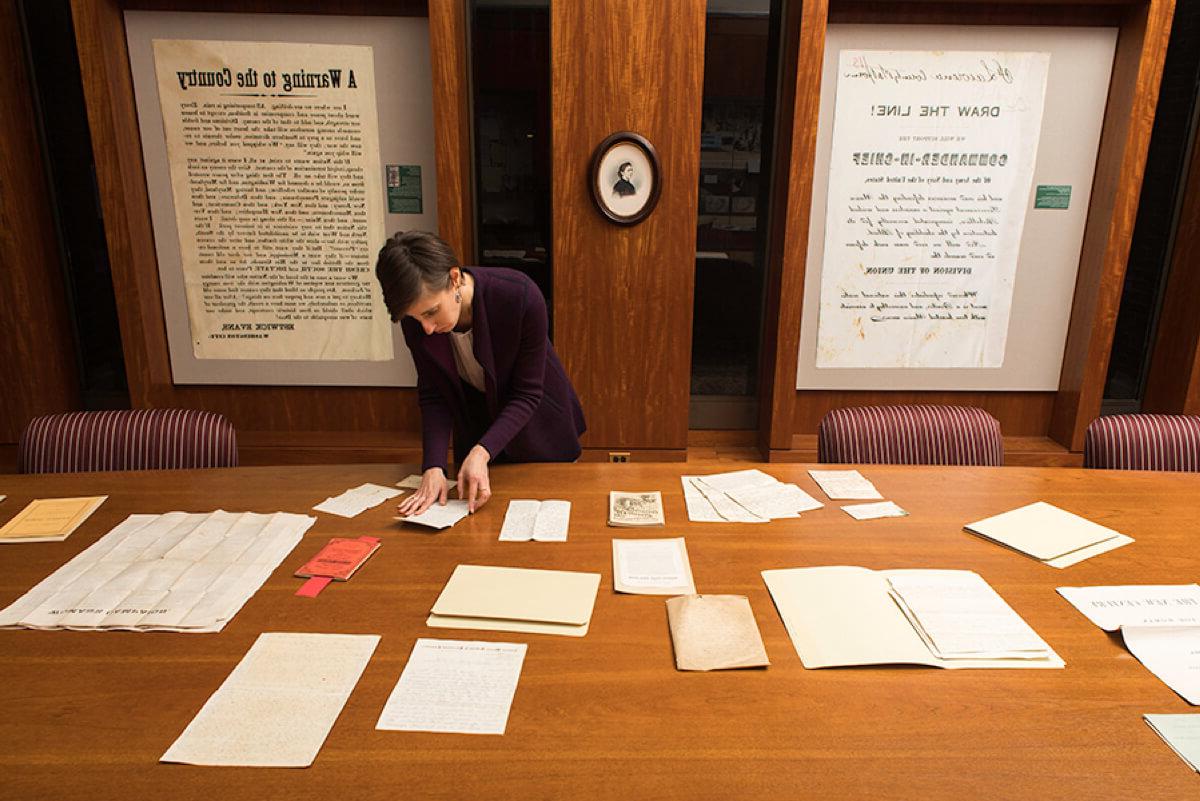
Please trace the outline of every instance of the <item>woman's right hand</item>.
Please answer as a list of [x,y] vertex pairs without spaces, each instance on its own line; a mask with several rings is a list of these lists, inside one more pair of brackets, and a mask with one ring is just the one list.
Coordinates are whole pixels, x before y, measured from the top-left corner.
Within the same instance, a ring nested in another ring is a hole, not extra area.
[[423,473],[420,487],[411,495],[400,503],[397,508],[398,513],[403,516],[410,516],[419,514],[425,511],[436,501],[444,506],[447,502],[448,492],[448,483],[442,468],[435,467],[427,470]]

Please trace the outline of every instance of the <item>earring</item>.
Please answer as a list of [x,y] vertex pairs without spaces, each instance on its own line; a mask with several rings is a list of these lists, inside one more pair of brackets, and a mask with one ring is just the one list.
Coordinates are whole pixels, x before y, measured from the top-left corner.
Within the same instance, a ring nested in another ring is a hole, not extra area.
[[458,288],[456,286],[454,297],[456,303],[461,303],[462,299],[461,294]]

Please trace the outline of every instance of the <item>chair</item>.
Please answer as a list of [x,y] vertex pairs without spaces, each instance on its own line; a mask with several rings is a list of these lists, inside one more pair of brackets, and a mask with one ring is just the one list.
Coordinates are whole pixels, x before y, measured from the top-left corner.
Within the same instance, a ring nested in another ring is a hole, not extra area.
[[22,433],[18,448],[19,471],[23,473],[51,473],[122,470],[181,469],[237,466],[238,460],[235,428],[223,415],[199,410],[148,409],[89,412],[74,412],[33,418]]
[[1200,472],[1200,416],[1152,414],[1124,414],[1097,418],[1089,425],[1085,435],[1084,456],[1084,468]]
[[985,411],[972,407],[921,405],[900,405],[838,408],[827,413],[819,425],[819,461],[829,463],[859,463],[998,466],[1003,463],[1003,445],[999,421]]

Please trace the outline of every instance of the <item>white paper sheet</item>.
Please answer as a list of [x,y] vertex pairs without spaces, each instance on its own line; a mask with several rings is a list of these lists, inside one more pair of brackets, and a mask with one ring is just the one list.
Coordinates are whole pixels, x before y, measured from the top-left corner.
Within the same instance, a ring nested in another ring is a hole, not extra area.
[[1181,585],[1140,585],[1073,587],[1060,587],[1056,590],[1092,622],[1106,631],[1115,631],[1124,626],[1200,626],[1200,584]]
[[389,499],[404,494],[400,490],[369,483],[365,483],[357,487],[347,490],[338,496],[332,497],[313,507],[314,510],[328,513],[348,518],[354,517],[370,508],[377,506]]
[[780,483],[775,477],[756,469],[743,470],[700,476],[696,477],[709,487],[715,490],[728,493],[732,490],[742,490],[757,487],[776,485]]
[[499,541],[521,541],[566,542],[568,535],[571,505],[569,501],[515,499],[510,501],[499,537]]
[[769,518],[759,516],[739,504],[722,491],[711,488],[698,478],[692,480],[692,487],[702,495],[721,519],[726,522],[755,523],[764,523],[769,522]]
[[315,522],[315,517],[287,513],[263,514],[216,512],[204,514],[173,512],[161,515],[132,515],[0,613],[0,627],[209,632],[220,631],[263,583]]
[[211,766],[304,767],[312,764],[380,640],[378,635],[267,633],[260,635],[252,647],[159,761]]
[[1200,705],[1200,627],[1151,626],[1147,627],[1128,626],[1121,629],[1126,646],[1146,668],[1192,705]]
[[477,734],[504,734],[527,646],[522,644],[419,638],[416,643],[401,676],[387,701],[375,729],[385,730]]
[[620,592],[640,594],[696,594],[684,538],[673,539],[613,540],[614,588]]
[[700,490],[693,484],[692,480],[698,477],[685,475],[680,478],[683,489],[685,504],[690,522],[726,522]]
[[809,474],[831,500],[881,500],[882,496],[870,481],[865,478],[858,470],[825,470],[809,469]]
[[442,529],[451,527],[469,514],[467,500],[452,499],[447,501],[445,507],[435,502],[422,514],[395,518],[403,522],[416,524],[436,529]]
[[906,511],[891,501],[844,506],[840,508],[856,520],[867,520],[891,517],[901,517],[909,515]]
[[725,492],[732,500],[756,516],[771,519],[792,518],[799,517],[801,512],[822,508],[824,505],[796,485],[777,482],[773,484],[731,489]]
[[1145,714],[1144,718],[1149,726],[1195,771],[1200,772],[1200,714]]

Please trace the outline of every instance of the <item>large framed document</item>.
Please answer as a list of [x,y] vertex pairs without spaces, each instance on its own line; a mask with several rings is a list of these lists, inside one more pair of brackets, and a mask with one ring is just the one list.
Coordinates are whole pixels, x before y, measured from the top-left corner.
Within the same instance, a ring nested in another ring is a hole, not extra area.
[[964,389],[1057,390],[1115,43],[1114,29],[830,25],[827,38],[797,380],[797,389]]
[[373,271],[376,255],[390,232],[415,228],[436,230],[431,88],[427,19],[152,12],[127,12],[126,21],[174,383],[412,386],[416,378],[407,350],[386,312]]

